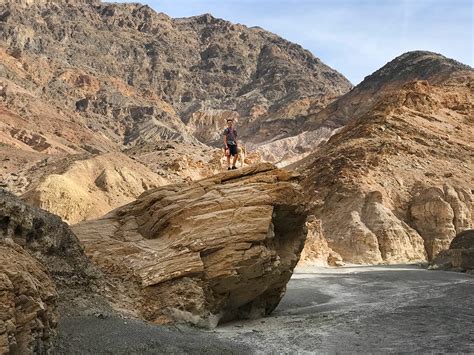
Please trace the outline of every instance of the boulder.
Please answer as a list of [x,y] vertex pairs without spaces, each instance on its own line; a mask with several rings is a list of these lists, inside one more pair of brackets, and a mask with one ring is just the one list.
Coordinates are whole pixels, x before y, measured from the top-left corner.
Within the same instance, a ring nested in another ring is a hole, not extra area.
[[130,283],[135,304],[142,318],[158,323],[186,322],[205,327],[214,327],[220,322],[239,318],[256,317],[268,314],[277,306],[285,291],[286,285],[299,258],[306,236],[306,209],[303,203],[297,175],[285,170],[276,169],[269,163],[223,173],[193,183],[169,185],[146,191],[134,202],[119,208],[97,220],[81,222],[72,228],[85,247],[87,253],[104,272]]
[[452,241],[448,250],[441,251],[435,258],[432,263],[431,268],[438,268],[452,270],[473,272],[474,268],[474,229],[469,229],[458,234]]

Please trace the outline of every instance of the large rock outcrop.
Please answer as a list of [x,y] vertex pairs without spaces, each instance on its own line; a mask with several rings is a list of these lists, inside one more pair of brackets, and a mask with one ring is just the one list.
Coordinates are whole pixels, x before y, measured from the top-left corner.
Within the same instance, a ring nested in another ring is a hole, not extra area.
[[202,326],[213,327],[219,322],[244,317],[253,317],[269,314],[278,304],[285,291],[286,285],[299,258],[306,235],[306,211],[302,201],[301,190],[296,182],[297,176],[290,172],[276,169],[268,163],[216,175],[210,178],[187,184],[170,185],[147,191],[134,202],[113,211],[98,220],[83,222],[72,227],[85,247],[86,252],[104,272],[130,282],[137,310],[145,319],[159,323],[186,321]]
[[51,350],[56,332],[58,317],[56,306],[57,294],[54,283],[43,266],[20,247],[11,243],[7,244],[1,241],[0,243],[0,353],[24,354],[35,353],[46,353]]
[[0,189],[0,353],[46,353],[51,351],[57,330],[58,318],[58,304],[63,301],[73,305],[78,295],[91,294],[91,285],[99,274],[86,256],[78,240],[65,223],[57,217],[39,209],[30,207],[14,196]]
[[[358,263],[390,263],[430,261],[441,249],[446,249],[456,234],[473,226],[472,163],[473,149],[471,144],[473,133],[472,89],[474,82],[474,72],[471,68],[433,53],[413,52],[400,56],[372,75],[348,94],[335,102],[332,107],[337,113],[333,117],[350,118],[350,122],[313,153],[295,165],[304,176],[303,185],[308,203],[312,204],[312,212],[320,220],[329,246],[341,255],[344,261]],[[381,89],[374,95],[375,88]]]

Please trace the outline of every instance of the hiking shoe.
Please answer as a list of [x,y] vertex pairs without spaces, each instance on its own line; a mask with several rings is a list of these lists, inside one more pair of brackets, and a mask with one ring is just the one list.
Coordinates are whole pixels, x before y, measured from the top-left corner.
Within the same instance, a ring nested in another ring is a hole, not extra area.
[[237,169],[237,167],[235,166],[233,166],[232,169],[233,170]]
[[230,165],[227,170],[231,170],[231,169]]

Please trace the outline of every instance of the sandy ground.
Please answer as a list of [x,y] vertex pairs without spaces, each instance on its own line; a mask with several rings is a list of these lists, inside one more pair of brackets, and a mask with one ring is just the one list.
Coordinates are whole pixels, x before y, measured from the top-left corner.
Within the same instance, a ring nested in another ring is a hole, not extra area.
[[377,266],[371,267],[353,266],[341,268],[313,267],[298,268],[289,284],[287,293],[279,306],[271,316],[260,320],[234,322],[223,325],[212,331],[207,331],[182,327],[161,327],[113,316],[83,316],[67,317],[61,321],[61,333],[57,353],[214,353],[220,354],[277,353],[322,353],[412,352],[416,353],[439,352],[474,353],[474,277],[466,274],[440,271],[430,271],[414,266]]
[[376,352],[413,352],[417,353],[436,352],[455,352],[474,353],[474,276],[458,273],[426,270],[415,266],[382,266],[368,267],[354,266],[335,269],[309,267],[297,269],[288,286],[287,294],[271,317],[261,320],[242,322],[224,325],[216,330],[219,337],[250,345],[258,352],[288,353],[323,352],[355,352],[359,353]]

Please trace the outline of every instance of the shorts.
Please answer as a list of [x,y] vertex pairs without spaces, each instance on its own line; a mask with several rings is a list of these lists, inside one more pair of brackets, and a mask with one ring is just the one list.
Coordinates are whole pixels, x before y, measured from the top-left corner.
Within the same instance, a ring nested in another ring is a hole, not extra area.
[[229,149],[229,154],[232,156],[236,156],[238,153],[237,149],[237,145],[230,145],[229,143],[228,147]]

